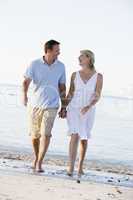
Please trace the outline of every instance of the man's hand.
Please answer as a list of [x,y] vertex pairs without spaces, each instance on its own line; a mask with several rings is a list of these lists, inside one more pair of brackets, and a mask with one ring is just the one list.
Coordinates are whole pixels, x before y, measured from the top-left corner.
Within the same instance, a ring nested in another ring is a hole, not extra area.
[[23,105],[26,106],[27,106],[28,100],[28,99],[27,95],[24,95],[23,98]]
[[67,114],[66,108],[61,108],[61,109],[58,114],[60,118],[66,118]]
[[22,86],[23,97],[22,95],[23,100],[22,98],[23,104],[25,106],[27,106],[28,100],[27,94],[28,90],[31,80],[30,78],[24,78]]

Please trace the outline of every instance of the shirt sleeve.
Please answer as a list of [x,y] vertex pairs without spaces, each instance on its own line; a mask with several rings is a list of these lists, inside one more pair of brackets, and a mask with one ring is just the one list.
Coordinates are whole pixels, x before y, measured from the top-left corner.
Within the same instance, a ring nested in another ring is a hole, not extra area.
[[33,63],[31,63],[27,68],[24,74],[25,79],[26,78],[30,78],[32,81],[34,79],[33,72]]
[[65,67],[64,65],[62,74],[59,80],[59,83],[64,84],[66,84],[66,76]]

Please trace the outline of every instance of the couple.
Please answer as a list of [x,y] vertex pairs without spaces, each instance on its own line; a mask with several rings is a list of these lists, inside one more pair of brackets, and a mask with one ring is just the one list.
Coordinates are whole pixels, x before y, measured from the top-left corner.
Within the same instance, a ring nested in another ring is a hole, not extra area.
[[[28,102],[29,131],[32,139],[33,150],[34,148],[35,159],[33,163],[33,168],[39,172],[43,172],[42,163],[45,155],[48,149],[50,143],[51,133],[55,118],[57,114],[59,106],[59,99],[61,99],[61,108],[58,115],[62,118],[66,117],[69,129],[69,133],[71,137],[69,147],[69,164],[67,172],[68,176],[72,176],[77,153],[78,142],[80,141],[80,154],[78,166],[78,175],[83,174],[83,163],[85,155],[87,148],[88,139],[90,138],[90,133],[94,122],[95,112],[95,105],[99,99],[101,94],[102,86],[103,81],[102,74],[96,72],[94,65],[94,61],[95,61],[93,52],[87,50],[83,50],[80,52],[79,61],[80,66],[82,67],[80,71],[74,72],[71,77],[70,88],[68,93],[66,96],[66,80],[65,67],[63,63],[58,60],[58,56],[60,53],[60,43],[54,40],[50,40],[45,43],[44,48],[44,56],[40,59],[34,60],[27,69],[24,75],[23,88],[23,102],[26,107]],[[33,84],[31,97],[28,97],[27,93],[31,82]]]

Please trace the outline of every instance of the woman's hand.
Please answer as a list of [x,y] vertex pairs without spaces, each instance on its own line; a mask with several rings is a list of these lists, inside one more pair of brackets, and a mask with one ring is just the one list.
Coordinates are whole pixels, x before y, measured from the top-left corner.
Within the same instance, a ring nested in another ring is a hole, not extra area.
[[82,115],[86,114],[86,112],[91,108],[88,106],[86,106],[81,109],[81,113]]

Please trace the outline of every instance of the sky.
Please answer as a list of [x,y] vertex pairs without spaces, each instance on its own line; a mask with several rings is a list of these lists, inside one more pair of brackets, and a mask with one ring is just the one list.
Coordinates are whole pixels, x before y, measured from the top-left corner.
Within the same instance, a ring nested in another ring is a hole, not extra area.
[[69,80],[72,72],[80,69],[78,62],[78,58],[80,50],[85,49],[91,49],[95,54],[95,60],[96,58],[95,66],[97,71],[103,74],[104,80],[104,85],[103,89],[104,93],[125,96],[133,96],[133,49],[133,0],[76,0],[58,0],[54,1],[46,0],[25,0],[21,1],[15,0],[0,0],[0,83],[18,84],[22,84],[23,74],[26,68],[32,60],[39,58],[43,55],[43,46],[46,41],[50,39],[58,40],[61,44],[61,54],[59,58],[66,65],[67,78],[68,86],[69,84]]

